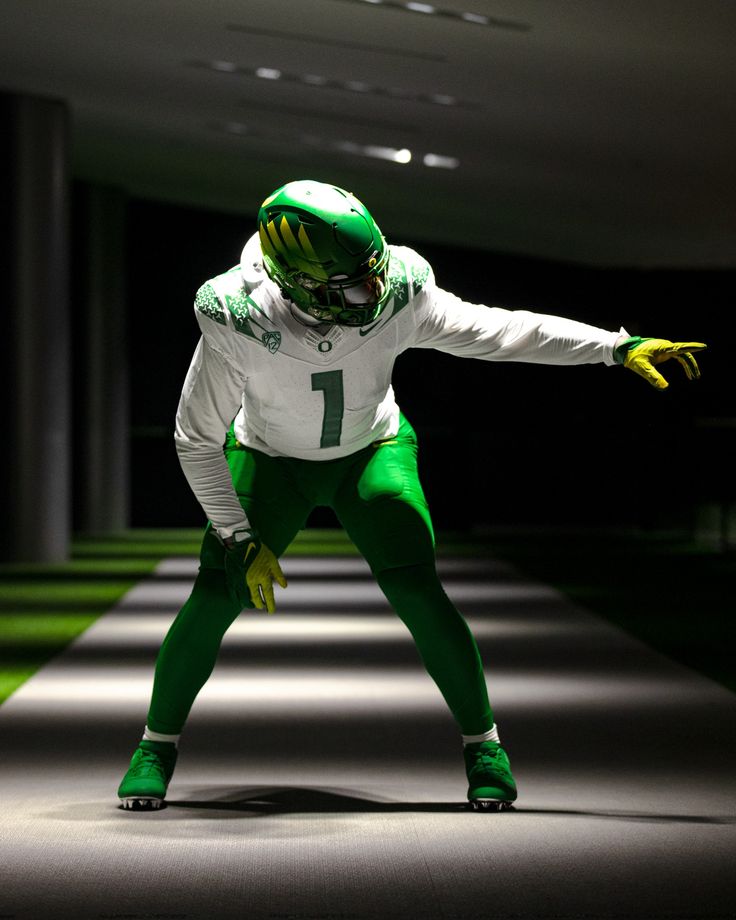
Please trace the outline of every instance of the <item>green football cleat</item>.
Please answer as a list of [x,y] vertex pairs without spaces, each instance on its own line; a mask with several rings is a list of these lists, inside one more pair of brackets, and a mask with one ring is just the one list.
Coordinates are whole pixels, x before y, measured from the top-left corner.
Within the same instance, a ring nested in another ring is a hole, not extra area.
[[139,810],[153,810],[161,807],[176,764],[177,756],[176,746],[171,742],[159,742],[142,740],[132,757],[130,766],[117,791],[124,809]]
[[467,797],[473,808],[477,810],[499,811],[509,809],[517,796],[516,784],[512,775],[508,757],[498,742],[490,741],[476,742],[464,745],[464,757],[469,785]]

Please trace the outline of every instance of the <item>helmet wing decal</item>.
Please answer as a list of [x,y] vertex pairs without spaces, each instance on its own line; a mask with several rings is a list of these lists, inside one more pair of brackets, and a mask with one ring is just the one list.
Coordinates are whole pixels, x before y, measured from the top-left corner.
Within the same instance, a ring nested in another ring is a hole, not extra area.
[[298,239],[305,254],[310,261],[318,262],[319,260],[317,255],[312,246],[305,228],[303,224],[300,224],[298,235]]
[[296,238],[286,215],[282,215],[281,220],[277,226],[275,217],[259,227],[259,235],[263,251],[273,260],[281,259],[301,269],[307,271],[320,261],[311,243],[304,225],[300,223]]
[[[286,215],[283,215],[279,225],[279,234],[288,253],[293,257],[301,258],[302,252],[289,224]],[[274,223],[271,220],[269,227]]]
[[280,257],[287,259],[287,252],[275,226],[273,218],[266,224],[265,233],[262,225],[260,228],[261,239],[263,244],[265,237],[266,250],[272,259]]
[[[310,262],[317,263],[319,260],[313,249],[302,224],[298,230],[299,242],[295,236],[286,215],[283,215],[278,229],[281,239],[286,250],[287,259],[303,271],[314,270],[314,266],[310,266]],[[302,242],[306,239],[306,247]],[[270,221],[269,227],[274,223]]]

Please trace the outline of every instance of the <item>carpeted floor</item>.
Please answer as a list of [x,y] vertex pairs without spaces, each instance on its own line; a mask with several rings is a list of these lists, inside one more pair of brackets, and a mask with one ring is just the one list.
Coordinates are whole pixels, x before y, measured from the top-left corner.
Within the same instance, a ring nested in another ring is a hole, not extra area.
[[196,563],[190,558],[170,558],[0,707],[0,774],[4,801],[0,821],[0,918],[273,918],[277,920],[353,920],[414,917],[428,920],[634,918],[689,920],[736,917],[733,863],[736,846],[736,699],[729,691],[659,655],[540,584],[523,580],[505,564],[473,559],[446,559],[440,564],[448,592],[464,611],[482,647],[496,717],[521,790],[517,808],[501,815],[467,811],[461,750],[455,726],[400,621],[390,612],[360,559],[302,557],[284,561],[291,587],[279,594],[279,614],[244,613],[227,635],[215,673],[196,703],[184,735],[167,809],[146,815],[121,811],[114,793],[143,728],[157,647],[190,586]]

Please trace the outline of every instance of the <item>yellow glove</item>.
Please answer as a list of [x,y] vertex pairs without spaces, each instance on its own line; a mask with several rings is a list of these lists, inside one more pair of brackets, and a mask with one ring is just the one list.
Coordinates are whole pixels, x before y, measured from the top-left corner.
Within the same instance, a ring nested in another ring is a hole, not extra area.
[[670,341],[656,338],[631,337],[615,349],[616,360],[645,379],[658,390],[665,390],[670,385],[654,367],[672,358],[681,364],[689,380],[698,379],[701,374],[692,352],[703,351],[707,346],[703,343],[694,342],[684,343],[674,343]]
[[276,610],[273,585],[275,579],[282,588],[287,588],[287,582],[276,557],[265,544],[261,544],[253,562],[247,567],[245,579],[251,595],[251,599],[257,609],[263,609],[265,604],[268,613],[272,614]]
[[240,530],[222,540],[225,550],[224,563],[227,588],[231,597],[239,606],[241,610],[252,605],[259,609],[267,608],[269,614],[275,612],[273,585],[274,578],[284,589],[288,586],[277,559],[270,549],[262,542],[255,530]]

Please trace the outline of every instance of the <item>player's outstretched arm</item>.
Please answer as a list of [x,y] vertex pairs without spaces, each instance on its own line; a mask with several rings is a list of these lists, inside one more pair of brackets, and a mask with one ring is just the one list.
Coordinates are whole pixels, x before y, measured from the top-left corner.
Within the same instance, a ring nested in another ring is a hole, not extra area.
[[223,541],[225,548],[225,571],[228,591],[232,599],[240,604],[241,609],[253,604],[258,609],[266,608],[270,615],[276,610],[273,586],[274,579],[283,588],[287,588],[287,582],[275,555],[260,539],[254,530],[248,531],[238,531]]
[[700,371],[692,352],[703,351],[708,346],[698,342],[678,343],[656,338],[643,338],[636,336],[628,338],[617,346],[614,351],[616,361],[638,374],[658,390],[665,390],[670,385],[658,371],[655,366],[673,358],[683,367],[688,380],[699,379]]

